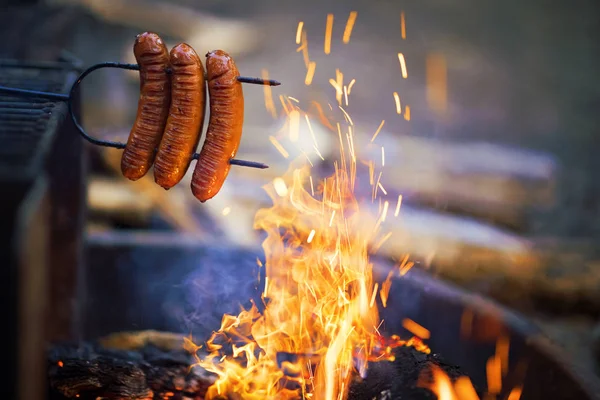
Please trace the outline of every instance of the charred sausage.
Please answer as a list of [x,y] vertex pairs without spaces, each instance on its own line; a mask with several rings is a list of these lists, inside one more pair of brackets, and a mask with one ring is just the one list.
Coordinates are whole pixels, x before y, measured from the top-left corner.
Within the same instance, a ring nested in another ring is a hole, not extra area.
[[183,178],[190,164],[192,155],[198,145],[203,125],[206,106],[206,83],[202,63],[195,51],[188,44],[179,44],[170,51],[171,77],[171,102],[165,130],[159,146],[154,167],[154,174],[156,183],[166,189],[173,187]]
[[191,187],[195,197],[203,203],[216,195],[221,188],[228,174],[230,167],[229,160],[235,156],[241,140],[244,112],[244,103],[242,85],[238,80],[239,72],[232,58],[225,51],[217,50],[207,54],[206,64],[207,68],[208,88],[210,100],[210,118],[206,138],[193,174]]
[[136,180],[144,176],[153,164],[156,149],[162,137],[166,123],[169,109],[171,86],[167,70],[169,66],[169,53],[162,39],[156,33],[146,32],[137,36],[133,49],[136,60],[140,68],[140,94],[136,119],[128,138],[121,160],[121,169],[124,176],[131,180]]

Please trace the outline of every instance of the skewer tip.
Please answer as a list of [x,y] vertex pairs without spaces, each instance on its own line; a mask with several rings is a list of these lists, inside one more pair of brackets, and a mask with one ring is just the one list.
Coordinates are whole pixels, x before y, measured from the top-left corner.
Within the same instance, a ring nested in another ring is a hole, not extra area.
[[260,78],[248,77],[240,76],[237,78],[239,82],[244,83],[273,86],[278,86],[282,84],[278,81],[274,80],[269,80]]
[[261,169],[265,169],[269,167],[268,165],[260,162],[251,161],[236,159],[232,159],[228,162],[232,165],[242,166],[247,167]]

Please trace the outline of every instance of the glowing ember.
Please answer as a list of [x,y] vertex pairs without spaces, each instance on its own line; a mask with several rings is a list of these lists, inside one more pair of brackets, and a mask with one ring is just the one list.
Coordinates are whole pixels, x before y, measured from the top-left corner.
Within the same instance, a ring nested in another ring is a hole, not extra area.
[[[276,118],[277,114],[273,100],[272,89],[269,85],[263,85],[264,94],[265,100],[265,105],[267,110],[273,118]],[[268,80],[270,79],[268,71],[266,69],[262,69],[261,78],[264,80]]]
[[382,121],[378,127],[376,131],[371,139],[371,142],[375,142],[374,141],[379,134],[385,123],[385,120],[382,120]]
[[316,62],[313,61],[309,62],[309,63],[305,79],[305,83],[307,86],[311,85],[312,81],[314,77],[316,66]]
[[352,31],[353,28],[357,17],[357,12],[355,11],[351,11],[344,31],[343,38],[343,43],[347,44],[348,43],[349,43]]
[[401,102],[400,98],[397,92],[394,92],[393,95],[396,107],[396,112],[397,114],[401,114],[402,113]]
[[[458,377],[453,383],[447,374],[438,367],[434,365],[431,369],[432,380],[422,375],[418,386],[427,388],[436,394],[439,400],[480,400],[469,378],[465,376]],[[506,374],[508,367],[508,353],[509,343],[507,337],[500,337],[497,342],[496,347],[496,354],[489,358],[486,365],[487,379],[488,390],[482,399],[496,399],[502,388],[502,375]],[[522,389],[519,385],[512,388],[507,397],[507,400],[520,400]]]
[[408,76],[406,64],[405,57],[402,53],[398,53],[398,57],[400,64],[401,69],[402,77],[406,79]]
[[331,50],[331,41],[334,18],[334,14],[328,14],[327,17],[326,29],[324,45],[324,53],[326,54],[330,54]]
[[400,21],[401,29],[401,35],[402,39],[406,39],[406,31],[405,14],[403,10],[401,13],[401,23]]

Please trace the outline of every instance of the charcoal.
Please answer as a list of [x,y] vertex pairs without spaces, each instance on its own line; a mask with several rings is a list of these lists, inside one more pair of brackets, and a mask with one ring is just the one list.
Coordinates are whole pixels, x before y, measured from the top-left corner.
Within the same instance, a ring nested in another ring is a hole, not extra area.
[[84,344],[61,344],[52,346],[48,352],[48,373],[50,400],[76,399],[95,399],[99,398],[140,400],[145,399],[202,399],[210,383],[210,377],[197,374],[193,369],[190,373],[190,366],[193,362],[193,357],[182,349],[178,351],[164,351],[149,344],[136,351],[107,349],[95,344],[86,343]]
[[432,366],[437,366],[452,379],[465,375],[458,366],[448,364],[437,354],[426,354],[418,351],[411,347],[401,347],[395,350],[395,359],[392,363],[386,361],[370,364],[367,377],[363,380],[355,380],[349,390],[349,400],[435,400],[438,398],[429,390],[418,386],[420,376],[427,377]]
[[[102,398],[139,400],[146,399],[202,399],[211,383],[211,375],[201,375],[198,369],[189,370],[194,358],[183,349],[164,350],[152,345],[146,345],[136,351],[107,349],[95,344],[86,343],[77,345],[63,344],[52,346],[48,353],[49,370],[50,400],[78,399],[82,400]],[[464,374],[459,367],[447,363],[437,354],[425,354],[410,347],[401,347],[395,350],[395,362],[384,361],[370,364],[366,379],[356,378],[351,385],[348,400],[435,400],[436,396],[428,389],[417,387],[420,378],[426,377],[432,365],[439,366],[452,380]],[[237,399],[236,394],[230,394],[227,399]]]

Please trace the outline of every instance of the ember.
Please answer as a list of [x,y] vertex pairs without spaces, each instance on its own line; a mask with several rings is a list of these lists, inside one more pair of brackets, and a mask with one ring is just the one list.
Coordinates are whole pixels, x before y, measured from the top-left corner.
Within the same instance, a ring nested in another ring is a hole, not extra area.
[[[183,338],[179,335],[153,331],[123,332],[101,340],[97,343],[54,345],[48,353],[48,374],[50,386],[50,400],[78,399],[82,400],[104,398],[151,400],[175,399],[203,400],[214,378],[197,368],[188,370],[193,357],[180,345]],[[454,379],[461,375],[457,367],[445,363],[436,355],[423,353],[410,346],[402,346],[388,350],[395,357],[393,362],[387,361],[374,364],[372,373],[364,380],[354,379],[349,386],[349,398],[356,400],[364,400],[397,398],[415,400],[431,400],[432,392],[419,384],[423,377],[428,375],[431,368],[442,371]],[[298,354],[280,354],[279,361],[285,365],[282,370],[291,375],[296,372],[288,360],[299,360]],[[233,395],[229,394],[220,398],[238,399]]]

